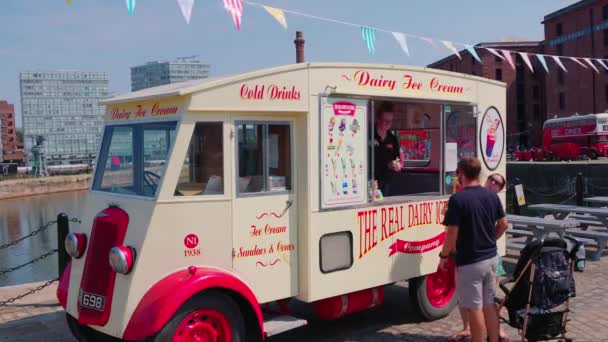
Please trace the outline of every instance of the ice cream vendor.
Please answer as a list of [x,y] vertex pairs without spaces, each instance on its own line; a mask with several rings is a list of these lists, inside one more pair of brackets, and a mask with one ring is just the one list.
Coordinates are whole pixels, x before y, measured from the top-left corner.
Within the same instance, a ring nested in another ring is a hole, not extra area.
[[386,193],[386,183],[388,172],[400,172],[401,166],[399,148],[399,143],[396,137],[391,131],[394,115],[394,111],[392,103],[388,102],[384,102],[380,107],[375,117],[374,134],[374,172],[375,178],[378,182],[379,188]]

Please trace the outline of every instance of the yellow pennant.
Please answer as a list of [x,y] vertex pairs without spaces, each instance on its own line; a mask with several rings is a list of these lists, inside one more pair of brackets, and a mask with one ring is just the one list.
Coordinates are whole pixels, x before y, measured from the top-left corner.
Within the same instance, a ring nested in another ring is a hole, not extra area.
[[67,4],[70,5],[71,4],[71,0],[66,0]]
[[284,12],[281,9],[268,6],[263,6],[266,11],[272,16],[286,29],[287,29],[287,24]]

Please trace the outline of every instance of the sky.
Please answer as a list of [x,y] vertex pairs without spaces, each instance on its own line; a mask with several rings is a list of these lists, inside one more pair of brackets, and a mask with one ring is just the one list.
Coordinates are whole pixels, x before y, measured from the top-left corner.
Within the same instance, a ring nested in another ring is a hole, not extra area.
[[[196,55],[204,62],[210,64],[212,77],[234,74],[269,67],[295,63],[294,31],[304,31],[306,60],[313,62],[354,62],[400,64],[423,66],[449,55],[445,48],[434,48],[423,42],[409,41],[410,56],[405,55],[391,35],[378,32],[375,56],[370,55],[358,28],[329,23],[287,14],[288,30],[281,26],[261,8],[245,5],[241,31],[237,31],[221,0],[195,0],[191,24],[186,24],[175,0],[138,0],[133,16],[129,15],[124,0],[73,0],[70,6],[63,0],[0,0],[0,97],[16,105],[18,127],[20,124],[19,71],[53,69],[107,72],[110,80],[110,91],[116,94],[128,92],[130,88],[130,67],[157,60],[161,61]],[[472,44],[512,38],[542,41],[544,35],[541,23],[544,15],[576,2],[572,0],[469,0],[463,1],[441,0],[299,0],[259,0],[263,4],[329,18],[439,39]]]

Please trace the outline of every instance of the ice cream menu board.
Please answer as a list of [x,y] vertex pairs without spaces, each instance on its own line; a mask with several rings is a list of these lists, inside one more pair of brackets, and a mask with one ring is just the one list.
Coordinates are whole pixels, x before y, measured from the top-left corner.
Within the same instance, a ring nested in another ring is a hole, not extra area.
[[367,101],[357,99],[321,98],[321,105],[321,165],[322,169],[321,186],[321,199],[323,208],[365,203],[367,199],[366,134],[367,130]]
[[488,169],[492,170],[496,169],[502,157],[505,141],[504,126],[499,113],[494,107],[490,107],[485,113],[482,119],[480,133],[480,140],[483,159]]

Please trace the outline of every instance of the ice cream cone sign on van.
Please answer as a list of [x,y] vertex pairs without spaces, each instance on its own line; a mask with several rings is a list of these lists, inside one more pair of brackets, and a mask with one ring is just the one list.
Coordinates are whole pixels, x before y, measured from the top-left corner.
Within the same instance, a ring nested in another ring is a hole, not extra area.
[[[311,63],[285,66],[229,77],[167,85],[118,96],[106,101],[105,127],[81,225],[69,233],[65,246],[72,259],[60,279],[57,295],[74,336],[82,341],[101,340],[109,336],[131,341],[254,341],[306,324],[306,318],[289,310],[288,301],[308,302],[320,318],[333,319],[382,304],[385,287],[408,279],[410,299],[428,321],[445,317],[455,306],[453,269],[438,271],[439,252],[445,237],[442,212],[457,183],[453,162],[468,155],[481,158],[485,175],[495,171],[505,175],[505,84],[477,77],[430,69],[388,65]],[[499,242],[500,254],[505,252],[504,240]],[[425,120],[408,117],[414,112]],[[375,127],[380,122],[388,131]]]

